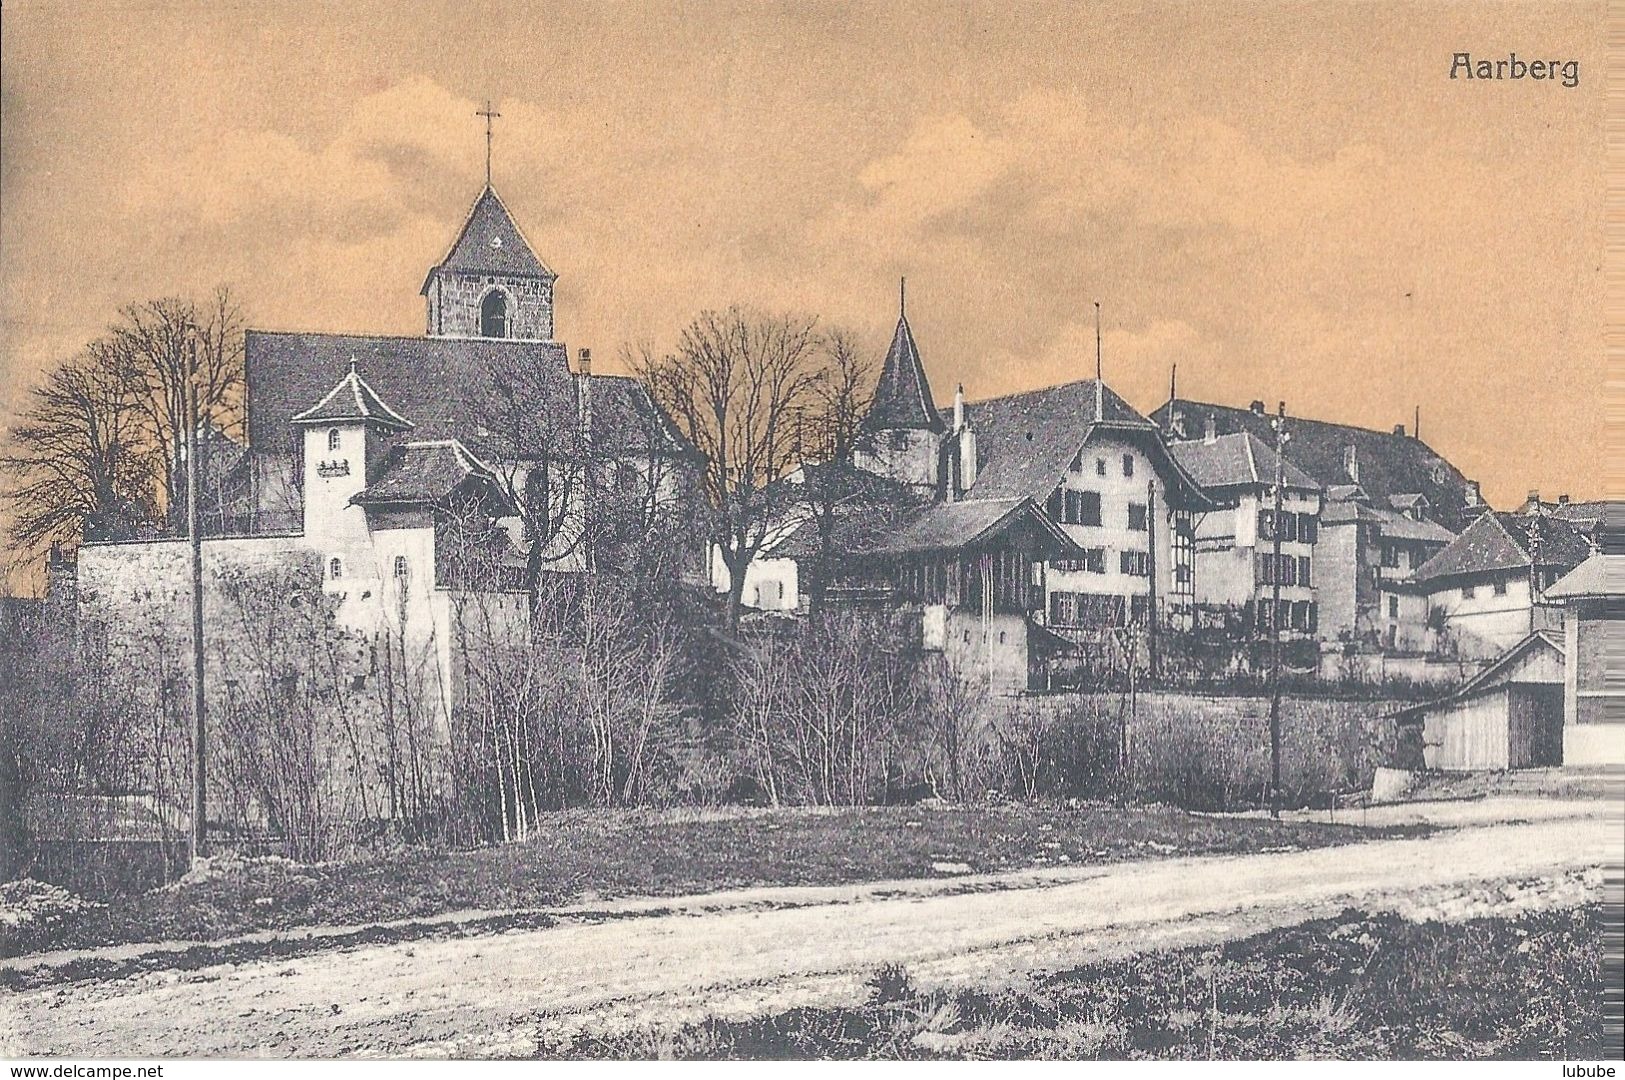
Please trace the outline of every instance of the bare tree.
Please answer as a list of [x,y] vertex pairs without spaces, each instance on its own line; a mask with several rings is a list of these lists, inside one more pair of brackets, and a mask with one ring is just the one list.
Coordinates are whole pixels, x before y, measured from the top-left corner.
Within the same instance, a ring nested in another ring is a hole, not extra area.
[[10,482],[6,494],[12,510],[11,533],[19,548],[36,549],[43,541],[124,538],[155,524],[158,514],[154,471],[141,410],[124,350],[105,339],[91,344],[80,355],[56,367],[32,393],[22,420],[8,434],[8,448],[0,464]]
[[773,513],[771,486],[797,464],[796,425],[800,414],[811,405],[821,359],[815,318],[750,312],[734,307],[722,312],[704,311],[682,332],[676,351],[663,356],[646,353],[632,363],[654,400],[667,411],[688,441],[703,455],[702,485],[712,516],[711,533],[730,575],[729,601],[730,625],[737,627],[747,569],[767,539]]
[[[184,467],[182,451],[187,421],[186,389],[189,380],[196,382],[199,423],[232,432],[241,426],[241,392],[244,380],[243,319],[240,306],[227,286],[220,286],[205,304],[171,296],[127,306],[110,334],[110,346],[117,350],[127,373],[153,450],[163,455],[163,505],[172,512],[183,503]],[[192,368],[194,342],[196,346],[196,370]]]

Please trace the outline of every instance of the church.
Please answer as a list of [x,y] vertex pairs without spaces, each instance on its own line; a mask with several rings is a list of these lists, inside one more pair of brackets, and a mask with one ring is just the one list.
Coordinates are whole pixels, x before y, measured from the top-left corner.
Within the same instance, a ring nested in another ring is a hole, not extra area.
[[[449,247],[424,277],[425,331],[421,337],[247,330],[245,344],[246,447],[232,449],[213,438],[200,441],[227,461],[204,462],[199,474],[220,476],[221,495],[203,539],[206,624],[220,601],[214,583],[244,568],[291,568],[334,601],[337,625],[361,642],[387,637],[420,654],[445,735],[460,692],[456,643],[467,636],[469,612],[506,633],[521,633],[538,574],[595,570],[622,537],[611,526],[678,506],[692,491],[697,454],[634,378],[593,373],[590,350],[580,349],[574,367],[554,332],[554,273],[537,254],[488,180]],[[189,590],[184,536],[86,544],[78,552],[76,583],[81,621],[114,629],[125,628],[171,626],[183,637]],[[698,545],[684,566],[701,564]]]

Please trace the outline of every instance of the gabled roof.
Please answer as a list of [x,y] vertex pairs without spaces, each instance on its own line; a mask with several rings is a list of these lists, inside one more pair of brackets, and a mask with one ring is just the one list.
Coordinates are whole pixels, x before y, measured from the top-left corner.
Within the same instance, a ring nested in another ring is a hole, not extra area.
[[977,450],[977,475],[968,493],[973,499],[1046,498],[1067,473],[1073,460],[1096,433],[1113,433],[1136,442],[1153,459],[1165,483],[1173,484],[1185,499],[1206,503],[1199,484],[1169,453],[1157,429],[1100,380],[1091,379],[966,404],[967,419],[975,431]]
[[1384,506],[1372,506],[1363,500],[1352,498],[1333,499],[1328,497],[1323,506],[1320,517],[1321,527],[1328,527],[1361,523],[1371,526],[1381,538],[1390,540],[1419,541],[1442,545],[1449,543],[1457,535],[1432,519],[1416,518]]
[[360,506],[443,505],[461,488],[470,481],[503,500],[501,490],[493,471],[455,439],[400,444],[392,448],[365,489],[353,496],[350,502]]
[[427,273],[421,292],[426,294],[436,271],[483,275],[520,276],[553,279],[557,276],[536,255],[494,189],[488,184],[474,203],[460,232],[442,260]]
[[918,349],[905,315],[900,315],[891,345],[885,357],[873,399],[863,421],[863,429],[870,432],[903,429],[919,429],[940,433],[945,430],[945,424],[933,401],[929,384]]
[[1082,549],[1029,498],[1008,498],[1004,499],[977,499],[931,505],[900,527],[879,538],[875,544],[864,549],[863,554],[892,555],[961,550],[992,539],[1018,522],[1028,522],[1051,541],[1053,557],[1062,558],[1081,555]]
[[1625,555],[1599,553],[1593,555],[1544,592],[1546,599],[1594,599],[1625,596]]
[[1485,573],[1529,568],[1531,562],[1529,529],[1535,523],[1540,538],[1539,567],[1569,569],[1590,557],[1591,549],[1583,535],[1568,522],[1544,516],[1524,518],[1509,513],[1492,512],[1480,515],[1463,532],[1416,570],[1413,581],[1420,582]]
[[337,422],[361,422],[374,424],[394,430],[404,430],[416,426],[389,406],[358,373],[356,359],[352,356],[348,373],[314,406],[292,417],[289,422],[296,425],[318,425]]
[[[553,423],[574,424],[578,416],[580,376],[568,371],[565,347],[559,343],[477,338],[464,339],[287,333],[251,330],[246,333],[246,405],[249,445],[255,453],[286,454],[294,447],[293,417],[343,376],[353,358],[371,390],[398,415],[411,416],[419,439],[457,439],[477,451],[486,451],[479,406],[482,389],[498,377],[522,371],[527,396],[535,399],[535,411]],[[641,453],[653,448],[672,456],[696,453],[635,379],[614,375],[592,375],[593,443],[604,453]]]
[[[1268,487],[1274,483],[1278,458],[1274,449],[1249,432],[1238,432],[1216,437],[1211,443],[1201,439],[1170,443],[1169,450],[1173,457],[1203,488],[1240,487]],[[1322,489],[1320,484],[1288,459],[1281,462],[1285,488],[1316,493]]]
[[[1328,489],[1354,483],[1345,466],[1347,448],[1352,445],[1359,474],[1357,484],[1375,501],[1384,503],[1395,494],[1419,493],[1427,497],[1435,517],[1446,525],[1459,527],[1461,515],[1469,503],[1469,480],[1457,469],[1415,436],[1293,416],[1286,418],[1292,440],[1289,453],[1293,461]],[[1268,444],[1274,439],[1268,412],[1176,398],[1161,405],[1150,417],[1165,431],[1179,422],[1192,435],[1203,432],[1210,416],[1218,434],[1248,430]]]
[[1560,632],[1542,628],[1529,633],[1484,669],[1453,692],[1441,698],[1402,709],[1393,715],[1401,717],[1413,717],[1437,707],[1455,703],[1485,691],[1495,689],[1510,681],[1506,676],[1521,659],[1536,651],[1549,651],[1561,662],[1566,662],[1566,649]]

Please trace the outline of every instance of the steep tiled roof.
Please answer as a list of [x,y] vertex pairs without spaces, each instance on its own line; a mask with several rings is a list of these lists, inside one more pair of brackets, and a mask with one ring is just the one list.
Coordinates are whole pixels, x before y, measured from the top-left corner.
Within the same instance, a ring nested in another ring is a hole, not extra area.
[[864,553],[889,555],[958,550],[992,538],[1017,521],[1026,519],[1052,539],[1055,558],[1079,553],[1077,545],[1039,509],[1036,503],[1026,498],[1001,499],[978,499],[931,505],[896,529],[879,538],[875,544],[864,549]]
[[354,421],[368,422],[394,430],[403,430],[414,426],[411,422],[389,407],[357,372],[356,361],[352,358],[348,372],[317,404],[291,418],[290,423],[298,425],[318,425],[331,422]]
[[[1200,439],[1171,443],[1169,449],[1174,458],[1205,488],[1268,486],[1274,484],[1278,456],[1274,449],[1249,432],[1239,432],[1216,437],[1211,443]],[[1321,490],[1321,485],[1287,458],[1283,463],[1284,487],[1312,492]]]
[[1202,500],[1197,482],[1170,456],[1156,428],[1100,380],[1083,380],[1071,383],[967,404],[966,415],[976,434],[978,472],[969,493],[973,499],[1045,498],[1062,479],[1078,453],[1097,431],[1108,432],[1136,441],[1187,499]]
[[[1391,495],[1417,493],[1427,497],[1434,516],[1447,525],[1458,525],[1468,501],[1468,482],[1461,472],[1415,436],[1291,416],[1287,420],[1292,439],[1288,455],[1306,472],[1328,488],[1353,482],[1346,469],[1346,449],[1353,445],[1359,485],[1375,502],[1386,502]],[[1160,406],[1150,417],[1166,431],[1176,417],[1190,436],[1201,435],[1210,416],[1219,435],[1247,430],[1268,443],[1274,441],[1269,413],[1177,398]]]
[[1592,556],[1558,581],[1543,594],[1549,599],[1572,599],[1614,597],[1625,596],[1625,555],[1599,553]]
[[1381,537],[1388,539],[1423,541],[1444,544],[1454,539],[1455,534],[1437,522],[1424,518],[1419,519],[1383,506],[1372,506],[1358,498],[1328,498],[1322,508],[1320,519],[1322,526],[1348,525],[1357,521],[1371,525]]
[[939,433],[945,430],[944,423],[932,400],[931,392],[917,346],[906,318],[900,315],[891,345],[885,357],[873,400],[863,422],[864,429],[871,432],[898,429],[921,429]]
[[[457,438],[476,449],[483,447],[477,404],[482,389],[500,374],[523,373],[526,394],[536,399],[536,411],[555,423],[576,423],[579,375],[569,373],[564,345],[529,341],[286,333],[249,330],[246,336],[246,403],[249,443],[256,453],[286,454],[294,448],[293,418],[342,379],[354,357],[360,377],[396,414],[411,418],[418,436],[425,439]],[[623,376],[593,375],[593,438],[597,447],[609,453],[648,451],[651,439],[672,455],[694,452],[636,381]]]
[[1606,526],[1617,528],[1625,524],[1625,502],[1617,500],[1588,500],[1554,504],[1548,509],[1551,516],[1569,522],[1587,534],[1594,536]]
[[1548,517],[1523,518],[1507,513],[1494,512],[1481,515],[1458,536],[1417,570],[1414,577],[1417,582],[1529,567],[1531,560],[1529,527],[1537,520],[1540,539],[1539,562],[1540,567],[1564,569],[1572,568],[1590,556],[1591,549],[1584,536],[1569,523]]
[[461,231],[443,259],[426,277],[422,291],[426,293],[435,270],[458,273],[537,277],[553,280],[557,276],[538,258],[492,187],[486,186],[473,205]]
[[441,504],[463,485],[472,479],[494,493],[500,491],[492,471],[457,440],[403,443],[392,448],[365,489],[352,498],[352,503],[362,506],[427,504]]

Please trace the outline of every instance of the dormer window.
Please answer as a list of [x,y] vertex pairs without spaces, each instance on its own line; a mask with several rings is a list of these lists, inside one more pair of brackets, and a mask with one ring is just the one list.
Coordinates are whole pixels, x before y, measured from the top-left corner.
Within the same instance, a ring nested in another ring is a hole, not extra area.
[[340,450],[342,445],[342,439],[340,430],[336,428],[329,430],[327,437],[327,447],[329,452],[335,452]]
[[508,322],[506,296],[500,291],[494,289],[482,300],[480,308],[480,336],[491,338],[506,338],[508,334],[507,324]]

